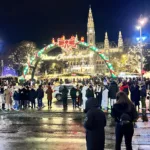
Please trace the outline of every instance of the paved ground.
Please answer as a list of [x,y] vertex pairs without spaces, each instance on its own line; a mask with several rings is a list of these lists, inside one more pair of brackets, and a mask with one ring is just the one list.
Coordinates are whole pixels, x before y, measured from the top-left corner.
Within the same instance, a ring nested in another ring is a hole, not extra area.
[[[32,112],[34,113],[29,113],[9,114],[1,115],[0,120],[0,150],[86,150],[85,145],[85,131],[82,124],[84,118],[84,114],[80,113],[52,113]],[[137,124],[137,129],[136,127],[133,140],[133,144],[134,150],[139,150],[137,149],[145,150],[149,150],[150,140],[150,122],[144,123],[139,120]],[[114,143],[115,139],[114,132],[114,127],[110,126],[110,118],[108,115],[108,119],[106,130],[106,149],[114,150]]]
[[[86,150],[85,143],[85,131],[82,125],[85,115],[79,110],[73,111],[71,105],[69,105],[69,111],[63,113],[61,103],[54,101],[52,110],[48,110],[46,106],[43,111],[35,111],[29,110],[25,112],[19,112],[1,113],[0,118],[0,150]],[[150,150],[150,122],[144,123],[139,119],[137,123],[137,127],[135,130],[133,141],[133,146],[134,150]],[[115,137],[114,134],[114,126],[111,126],[111,120],[109,115],[107,116],[106,139],[106,150],[114,150]],[[124,143],[122,146],[124,150]],[[46,100],[45,103],[46,105]]]

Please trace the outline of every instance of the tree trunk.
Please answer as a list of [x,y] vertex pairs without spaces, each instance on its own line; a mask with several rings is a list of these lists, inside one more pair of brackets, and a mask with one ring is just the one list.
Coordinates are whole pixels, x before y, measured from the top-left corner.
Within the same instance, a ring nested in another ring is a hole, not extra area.
[[40,61],[40,59],[38,59],[35,64],[34,68],[33,68],[31,76],[31,80],[35,79],[34,78],[35,73],[37,66]]

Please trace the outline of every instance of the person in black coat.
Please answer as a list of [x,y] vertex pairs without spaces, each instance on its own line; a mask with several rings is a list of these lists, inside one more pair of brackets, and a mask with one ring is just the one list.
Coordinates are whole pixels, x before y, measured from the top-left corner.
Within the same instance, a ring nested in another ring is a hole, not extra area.
[[92,85],[90,85],[86,92],[86,95],[87,99],[92,98],[94,98],[94,93]]
[[28,86],[26,86],[26,103],[27,107],[30,107],[29,95],[30,91]]
[[146,99],[147,93],[146,86],[144,81],[140,81],[142,82],[139,84],[140,95],[142,106],[142,119],[144,123],[146,121],[147,123],[148,119],[146,112]]
[[64,85],[60,87],[59,92],[63,93],[62,94],[63,105],[63,109],[66,110],[67,110],[67,106],[68,94],[68,90],[66,86]]
[[42,86],[43,85],[39,85],[39,88],[37,90],[37,94],[38,106],[38,110],[41,110],[42,106],[42,100],[44,96],[44,92]]
[[138,116],[138,115],[135,108],[134,104],[131,102],[126,94],[127,93],[121,92],[120,91],[117,95],[117,102],[118,103],[114,104],[111,114],[114,119],[115,119],[116,123],[116,143],[115,150],[121,150],[121,145],[123,136],[125,137],[125,141],[126,147],[127,150],[132,150],[132,139],[134,131],[134,122],[137,120]]
[[19,89],[15,89],[15,91],[13,95],[13,98],[15,102],[14,108],[15,110],[19,110],[19,106],[20,96]]
[[76,94],[77,98],[76,99],[76,103],[79,109],[81,105],[82,94],[81,96],[81,91],[78,85],[77,84],[76,90],[77,88]]
[[31,107],[32,109],[35,108],[35,101],[37,94],[33,87],[32,86],[29,92],[29,101],[30,101],[32,106]]
[[138,106],[138,110],[139,110],[139,106],[140,96],[140,92],[138,84],[137,85],[134,81],[133,83],[130,87],[130,93],[131,93],[130,97],[132,101],[135,105],[135,107]]
[[106,125],[106,119],[105,115],[102,110],[99,109],[99,105],[98,100],[94,98],[91,98],[86,101],[86,107],[85,112],[87,113],[86,116],[85,123],[84,121],[84,126],[86,130],[86,142],[87,150],[104,150],[105,140],[105,131],[104,129]]
[[24,86],[23,85],[22,90],[21,88],[19,92],[20,96],[20,108],[21,110],[23,106],[23,109],[26,109],[27,105],[26,100],[26,90]]
[[1,102],[0,106],[1,104],[0,109],[5,110],[5,105],[4,92],[4,86],[1,85],[0,88],[0,98]]
[[113,106],[116,102],[116,95],[119,90],[117,83],[114,81],[112,81],[109,87],[109,96],[111,104],[111,107],[113,107]]
[[76,108],[76,102],[77,94],[76,96],[77,90],[75,87],[71,87],[73,88],[70,90],[70,95],[72,99],[73,109]]
[[96,85],[95,89],[96,99],[97,99],[99,103],[99,107],[101,108],[102,98],[102,87],[99,83],[98,85]]

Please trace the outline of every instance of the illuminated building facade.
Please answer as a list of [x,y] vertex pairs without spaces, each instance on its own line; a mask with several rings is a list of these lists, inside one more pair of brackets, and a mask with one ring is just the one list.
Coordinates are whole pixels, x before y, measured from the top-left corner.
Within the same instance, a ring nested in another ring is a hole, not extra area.
[[[78,47],[75,48],[70,50],[62,49],[62,54],[60,54],[57,56],[43,56],[42,59],[45,60],[55,60],[64,62],[67,66],[63,71],[63,73],[67,73],[76,72],[86,74],[95,74],[100,73],[104,74],[108,71],[106,66],[103,60],[93,52],[89,50],[78,46]],[[87,43],[88,43],[99,48],[99,50],[108,56],[108,57],[115,53],[124,51],[123,50],[123,42],[121,30],[119,33],[118,41],[118,45],[109,41],[108,34],[106,31],[105,36],[104,43],[96,43],[95,32],[95,27],[93,17],[92,10],[90,7],[89,9],[88,21],[87,26]],[[76,37],[75,37],[77,41],[79,40],[77,34]],[[63,38],[65,38],[64,35]]]

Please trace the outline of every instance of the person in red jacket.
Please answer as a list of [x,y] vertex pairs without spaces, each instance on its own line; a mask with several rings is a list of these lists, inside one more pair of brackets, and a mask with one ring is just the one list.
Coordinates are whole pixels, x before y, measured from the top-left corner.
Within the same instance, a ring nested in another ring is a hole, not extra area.
[[129,95],[129,87],[127,82],[125,80],[120,88],[120,91],[122,91],[128,95]]

